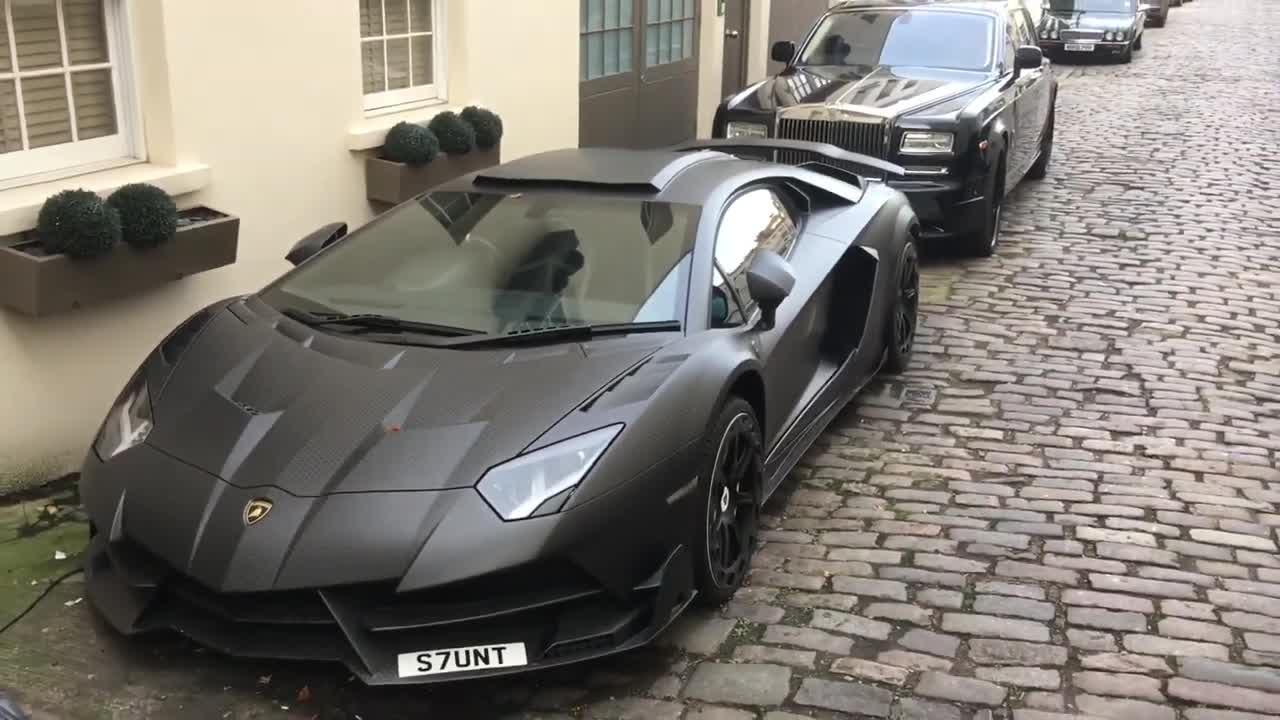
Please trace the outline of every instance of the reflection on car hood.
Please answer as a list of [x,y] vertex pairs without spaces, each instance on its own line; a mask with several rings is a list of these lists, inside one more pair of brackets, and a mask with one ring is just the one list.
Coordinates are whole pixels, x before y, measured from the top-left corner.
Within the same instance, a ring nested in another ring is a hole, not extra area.
[[1042,22],[1042,28],[1047,29],[1058,29],[1111,30],[1128,28],[1132,25],[1134,16],[1128,13],[1102,13],[1090,11],[1088,12],[1062,12],[1046,14]]
[[885,66],[812,66],[800,68],[768,79],[742,93],[728,104],[730,110],[769,112],[801,105],[823,105],[872,110],[879,114],[891,116],[913,111],[971,91],[989,82],[985,74]]
[[325,333],[283,317],[252,299],[217,315],[184,352],[162,389],[153,388],[155,427],[147,442],[151,446],[240,487],[273,485],[299,497],[348,492],[443,489],[473,485],[487,468],[517,454],[600,387],[663,345],[662,336],[637,336],[607,340],[588,347],[577,343],[487,349],[457,350],[367,342]]

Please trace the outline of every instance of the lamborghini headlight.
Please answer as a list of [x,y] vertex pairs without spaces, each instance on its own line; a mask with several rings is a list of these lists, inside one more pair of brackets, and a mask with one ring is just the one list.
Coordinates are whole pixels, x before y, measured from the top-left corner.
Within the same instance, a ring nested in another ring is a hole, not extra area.
[[900,148],[900,152],[905,155],[934,154],[944,154],[953,152],[954,134],[945,132],[919,132],[909,131],[903,133]]
[[616,424],[564,440],[536,451],[515,458],[491,469],[482,478],[476,487],[482,496],[499,516],[508,521],[531,517],[545,502],[570,491],[577,486],[598,460],[622,428],[622,424]]
[[140,374],[132,379],[110,410],[94,442],[94,449],[101,460],[105,461],[145,441],[153,426],[152,410],[145,378]]
[[743,122],[729,122],[726,129],[726,137],[731,139],[740,137],[753,138],[766,138],[768,133],[767,128],[764,124]]

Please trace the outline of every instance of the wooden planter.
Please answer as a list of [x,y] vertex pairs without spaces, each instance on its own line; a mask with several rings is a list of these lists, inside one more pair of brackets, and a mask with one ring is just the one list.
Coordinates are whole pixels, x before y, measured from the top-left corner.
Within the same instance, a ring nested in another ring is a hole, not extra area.
[[431,162],[423,165],[413,166],[376,157],[366,159],[366,186],[368,199],[394,205],[405,201],[433,187],[468,173],[494,166],[500,162],[500,144],[489,150],[476,149],[463,155],[440,155]]
[[158,247],[140,252],[122,242],[108,254],[97,258],[78,259],[63,255],[45,255],[33,231],[9,240],[10,244],[0,247],[0,304],[32,316],[44,316],[128,295],[194,274],[235,263],[237,253],[240,218],[205,207],[199,207],[179,212],[179,225],[175,238]]

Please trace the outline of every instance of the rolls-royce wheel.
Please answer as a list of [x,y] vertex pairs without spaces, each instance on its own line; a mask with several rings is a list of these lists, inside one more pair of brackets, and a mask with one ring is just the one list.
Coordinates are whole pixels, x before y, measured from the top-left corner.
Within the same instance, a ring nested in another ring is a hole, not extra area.
[[1055,111],[1051,109],[1041,141],[1039,156],[1027,173],[1029,179],[1038,180],[1046,177],[1053,149]]
[[763,473],[763,442],[757,419],[751,405],[739,397],[731,397],[722,407],[705,439],[699,466],[700,479],[697,491],[701,500],[695,543],[695,562],[698,604],[707,607],[720,606],[731,598],[746,578],[757,543],[759,523],[759,497]]
[[1133,49],[1140,51],[1143,45],[1143,35],[1140,33],[1134,43]]
[[1001,215],[1004,198],[1005,178],[1005,160],[1002,154],[996,164],[991,183],[991,189],[984,204],[983,221],[978,229],[963,238],[963,249],[967,255],[975,257],[988,257],[993,255],[999,240]]

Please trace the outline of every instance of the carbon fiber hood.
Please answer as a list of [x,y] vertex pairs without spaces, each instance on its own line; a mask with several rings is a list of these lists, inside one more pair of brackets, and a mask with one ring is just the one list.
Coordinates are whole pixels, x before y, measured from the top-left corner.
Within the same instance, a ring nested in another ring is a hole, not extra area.
[[589,354],[580,344],[476,350],[454,350],[375,343],[320,332],[283,317],[252,298],[215,315],[187,347],[159,388],[151,384],[155,427],[147,442],[154,448],[241,488],[274,486],[301,498],[343,493],[432,490],[473,486],[487,468],[519,453],[595,391],[661,346],[662,340],[651,335],[601,344]]

